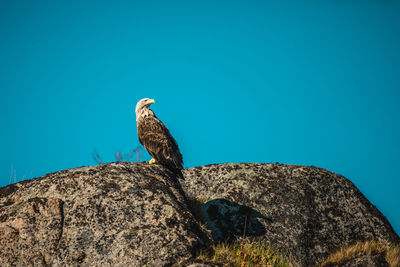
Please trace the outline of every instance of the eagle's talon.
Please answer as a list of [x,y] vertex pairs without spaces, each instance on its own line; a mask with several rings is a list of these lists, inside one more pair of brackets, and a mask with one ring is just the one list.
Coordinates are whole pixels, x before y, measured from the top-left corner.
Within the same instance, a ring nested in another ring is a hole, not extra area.
[[155,163],[156,162],[154,158],[153,158],[148,162],[150,165]]

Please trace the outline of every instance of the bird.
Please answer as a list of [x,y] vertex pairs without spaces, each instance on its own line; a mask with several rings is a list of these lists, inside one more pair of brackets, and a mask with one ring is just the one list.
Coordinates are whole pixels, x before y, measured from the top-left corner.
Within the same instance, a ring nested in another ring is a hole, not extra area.
[[150,108],[150,105],[155,104],[155,99],[144,98],[138,101],[135,109],[137,129],[139,141],[153,158],[147,163],[152,164],[159,164],[165,167],[171,171],[181,179],[185,179],[182,172],[183,168],[183,158],[178,145],[168,129],[161,120],[159,120]]

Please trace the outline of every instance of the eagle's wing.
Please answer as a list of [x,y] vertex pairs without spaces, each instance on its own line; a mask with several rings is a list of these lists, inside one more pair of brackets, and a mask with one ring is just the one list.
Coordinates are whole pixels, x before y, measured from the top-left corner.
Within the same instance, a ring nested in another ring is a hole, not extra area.
[[138,131],[138,135],[140,143],[144,146],[152,157],[159,163],[164,165],[169,168],[173,170],[179,171],[183,169],[183,161],[182,156],[179,150],[177,143],[170,133],[166,126],[154,115],[152,117],[151,115],[139,120],[137,125]]

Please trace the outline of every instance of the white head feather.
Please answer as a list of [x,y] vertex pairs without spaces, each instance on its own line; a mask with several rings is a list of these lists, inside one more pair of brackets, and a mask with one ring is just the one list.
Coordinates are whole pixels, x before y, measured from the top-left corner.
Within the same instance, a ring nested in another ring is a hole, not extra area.
[[140,100],[139,100],[137,104],[135,109],[136,117],[136,121],[141,117],[143,117],[148,116],[151,111],[149,109],[150,105],[155,103],[155,100],[153,99],[148,98],[144,98]]

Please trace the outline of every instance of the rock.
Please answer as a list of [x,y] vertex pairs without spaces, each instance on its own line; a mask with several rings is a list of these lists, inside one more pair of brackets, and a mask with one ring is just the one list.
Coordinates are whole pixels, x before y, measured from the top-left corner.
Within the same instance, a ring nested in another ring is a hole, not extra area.
[[0,266],[64,266],[68,265],[99,266],[168,266],[193,259],[196,251],[205,246],[208,241],[207,234],[202,232],[194,218],[188,210],[185,195],[176,179],[165,169],[160,166],[150,166],[144,163],[110,163],[97,166],[76,168],[54,173],[35,179],[7,186],[0,189]]
[[393,243],[398,244],[400,240],[385,217],[377,210],[347,178],[319,168],[312,167],[276,164],[244,164],[220,164],[186,169],[184,173],[185,178],[182,182],[182,186],[188,197],[207,201],[200,207],[207,226],[212,232],[213,238],[218,241],[232,240],[238,237],[244,237],[251,241],[259,241],[264,242],[276,248],[291,261],[294,266],[314,266],[319,263],[331,253],[341,247],[350,245],[358,241],[376,240],[385,244]]
[[[210,251],[211,236],[217,242],[238,240],[262,242],[276,248],[296,266],[314,266],[322,262],[330,253],[359,241],[375,240],[383,244],[399,243],[400,240],[386,219],[359,191],[350,181],[341,176],[319,168],[278,164],[221,164],[192,168],[184,170],[185,180],[179,182],[171,172],[161,166],[144,163],[111,163],[100,165],[70,169],[0,188],[0,266],[166,266],[207,267],[220,266],[220,263],[202,262],[195,254],[201,249]],[[347,266],[381,266],[382,253],[355,256],[346,262]],[[212,235],[202,230],[189,209],[197,216],[201,212]],[[188,201],[186,195],[193,199],[204,200],[203,204],[194,206],[195,200]]]

